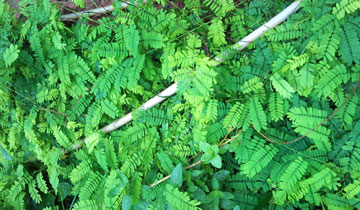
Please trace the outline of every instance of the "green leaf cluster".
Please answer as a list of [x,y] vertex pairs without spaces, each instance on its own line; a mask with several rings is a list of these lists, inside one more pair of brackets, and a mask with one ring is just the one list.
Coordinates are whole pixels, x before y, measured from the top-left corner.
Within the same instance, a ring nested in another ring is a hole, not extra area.
[[[137,5],[129,4],[125,11],[117,7],[123,2],[115,0],[113,13],[94,19],[83,17],[73,22],[61,21],[59,4],[46,0],[21,0],[15,9],[11,1],[0,1],[0,209],[226,209],[360,209],[360,111],[359,100],[360,54],[360,0],[303,1],[298,12],[288,17],[284,23],[268,31],[242,51],[236,51],[230,47],[284,9],[291,1],[249,1],[205,0],[157,1],[161,6],[149,1]],[[178,91],[162,103],[146,110],[137,108],[174,82],[178,83]],[[113,132],[106,134],[99,129],[132,111],[133,121]],[[224,62],[219,64],[212,59],[225,53]],[[83,7],[85,1],[75,0],[76,5]]]

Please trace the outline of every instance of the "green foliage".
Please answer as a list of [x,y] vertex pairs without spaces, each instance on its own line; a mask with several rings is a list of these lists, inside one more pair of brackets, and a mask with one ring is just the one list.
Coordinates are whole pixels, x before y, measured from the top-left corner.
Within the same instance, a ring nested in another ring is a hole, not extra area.
[[155,109],[147,110],[140,110],[138,114],[135,116],[135,120],[141,122],[145,122],[149,124],[150,125],[163,125],[167,124],[171,121],[171,117],[169,113],[167,113],[163,110],[154,108]]
[[75,5],[81,7],[79,8],[84,8],[85,6],[84,1],[78,0],[73,0],[73,1]]
[[294,188],[295,185],[296,187],[296,182],[302,177],[305,172],[308,165],[309,164],[300,157],[299,157],[291,163],[285,170],[281,177],[280,178],[279,188],[284,190],[289,191]]
[[275,148],[271,148],[270,146],[266,145],[265,147],[260,149],[252,155],[252,157],[246,163],[241,166],[241,170],[242,170],[244,174],[250,178],[256,175],[257,174],[270,163],[272,159],[275,155],[277,153],[277,149]]
[[255,77],[245,82],[241,88],[241,91],[245,94],[249,93],[253,91],[255,92],[257,90],[262,88],[263,87],[263,83],[258,80],[260,80],[259,77]]
[[224,30],[223,25],[220,19],[214,19],[213,18],[212,23],[209,27],[209,32],[208,36],[212,39],[215,46],[220,46],[226,43]]
[[342,82],[346,83],[349,78],[349,74],[346,71],[345,66],[341,64],[334,67],[332,70],[324,72],[325,75],[321,78],[315,86],[315,91],[319,94],[317,95],[325,97],[329,96],[329,94],[335,90],[337,86],[339,86]]
[[18,58],[19,54],[18,46],[16,45],[11,44],[4,52],[3,57],[6,67],[10,66],[14,61]]
[[211,121],[215,121],[217,119],[218,111],[217,109],[218,103],[216,100],[211,100],[207,103],[206,110],[206,117]]
[[[358,96],[354,96],[344,104],[343,108],[336,113],[336,117],[340,118],[338,119],[343,119],[344,123],[348,125],[353,125],[353,119],[355,115],[357,106],[358,106],[359,101]],[[339,101],[339,104],[343,104],[344,103],[346,99],[341,99],[343,100]]]
[[40,197],[38,190],[34,187],[36,187],[36,182],[37,181],[33,180],[28,184],[29,192],[31,197],[36,203],[40,203],[42,199],[41,200],[41,195]]
[[194,200],[190,200],[189,196],[185,193],[184,192],[180,192],[177,188],[175,188],[170,185],[166,185],[166,189],[165,194],[167,202],[168,201],[171,208],[174,209],[194,210],[199,209],[197,206],[200,204],[198,201]]
[[335,29],[331,25],[324,28],[325,33],[322,37],[320,41],[319,54],[319,56],[323,57],[328,60],[331,61],[333,60],[336,52],[339,46],[341,38],[340,37],[338,34],[340,29],[336,28]]
[[206,163],[210,162],[213,166],[217,168],[221,168],[222,164],[222,161],[220,155],[218,154],[219,150],[219,148],[215,145],[211,145],[207,143],[203,142],[200,142],[200,150],[205,153],[201,156],[201,160],[205,163]]
[[[157,1],[161,6],[149,1],[144,4],[129,4],[125,11],[117,7],[122,3],[114,0],[112,14],[95,18],[83,17],[76,21],[61,21],[59,5],[48,0],[21,0],[15,8],[12,1],[0,2],[0,209],[222,209],[359,209],[360,181],[360,126],[359,103],[360,21],[358,0],[302,1],[300,10],[287,18],[285,22],[268,31],[241,52],[229,48],[289,5],[293,1],[242,1],[216,0],[171,2]],[[177,81],[178,91],[162,103],[149,109],[137,109],[145,102],[173,83]],[[133,120],[111,134],[103,134],[101,128],[130,112]],[[77,6],[84,7],[86,1],[73,1]],[[221,64],[212,59],[216,57],[224,59]]]
[[97,203],[96,205],[95,201],[89,200],[82,200],[84,201],[80,201],[75,204],[73,208],[75,210],[93,210],[97,209]]
[[360,2],[357,0],[341,0],[339,4],[338,2],[334,8],[333,7],[332,14],[334,15],[339,19],[345,18],[344,17],[346,12],[348,14],[355,12],[359,7],[360,9]]
[[144,46],[146,48],[151,47],[157,49],[157,48],[161,48],[161,44],[162,36],[159,34],[152,32],[146,32],[146,30],[143,34]]
[[173,184],[179,187],[181,187],[183,180],[183,169],[181,164],[178,164],[174,169],[171,174],[171,180]]
[[267,39],[270,41],[290,40],[299,38],[303,36],[304,31],[306,28],[306,26],[301,24],[297,25],[291,24],[283,24],[268,32],[266,34]]
[[283,119],[283,118],[285,114],[285,104],[283,103],[287,102],[282,98],[280,94],[276,93],[270,93],[269,100],[269,108],[271,119],[272,120],[277,121]]
[[240,115],[243,108],[243,104],[240,104],[238,101],[234,106],[233,105],[224,119],[223,124],[225,127],[232,126],[230,127],[235,127],[237,124],[239,120],[241,115]]
[[287,82],[277,73],[276,73],[269,79],[272,81],[272,85],[273,85],[277,92],[279,92],[282,97],[286,98],[290,98],[292,97],[292,93],[296,92],[295,91],[288,82]]
[[355,180],[354,183],[352,183],[348,185],[344,188],[345,193],[345,197],[349,199],[352,198],[356,195],[360,193],[360,187],[359,183],[360,184],[359,180]]
[[41,172],[39,172],[36,177],[37,185],[40,190],[44,193],[47,193],[48,192],[48,188],[46,183]]
[[354,29],[352,24],[344,24],[340,33],[341,40],[340,45],[340,50],[342,58],[346,63],[352,65],[350,64],[354,62],[358,64],[360,63],[360,49],[359,51],[360,46],[359,35],[360,37],[359,32],[356,32],[356,29]]
[[223,0],[205,0],[204,3],[207,6],[218,16],[223,16],[228,12],[235,9],[235,6],[233,1]]
[[265,113],[261,104],[257,97],[253,98],[251,98],[248,103],[249,103],[249,107],[247,107],[251,110],[249,111],[250,116],[250,120],[254,127],[259,130],[262,128],[262,129],[266,129],[267,127],[267,121]]

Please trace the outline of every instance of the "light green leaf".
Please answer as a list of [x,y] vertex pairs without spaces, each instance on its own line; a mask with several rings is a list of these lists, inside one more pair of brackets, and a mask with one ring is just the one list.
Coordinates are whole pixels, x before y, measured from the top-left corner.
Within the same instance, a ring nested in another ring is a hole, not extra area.
[[216,155],[215,158],[211,159],[210,163],[215,167],[217,168],[221,168],[222,164],[222,160],[220,156],[221,155]]
[[11,158],[3,147],[0,145],[0,149],[3,155],[6,160],[11,160]]
[[56,139],[59,144],[60,145],[65,148],[67,148],[71,146],[71,143],[65,133],[62,132],[64,131],[61,131],[59,127],[55,127],[53,130],[53,135],[54,135]]
[[56,48],[60,50],[64,49],[66,45],[65,43],[61,43],[61,38],[62,38],[59,32],[57,31],[53,34],[52,39],[53,43],[55,47]]
[[218,18],[214,18],[216,19],[213,19],[211,24],[209,27],[209,37],[212,39],[215,46],[220,46],[224,44],[226,44],[225,35],[225,33],[222,21]]
[[19,165],[18,166],[16,171],[16,175],[19,177],[22,177],[23,175],[24,166],[21,164]]
[[211,145],[205,142],[200,142],[199,147],[200,145],[200,150],[204,152],[205,153],[207,153],[211,146]]
[[228,113],[224,119],[223,122],[224,127],[229,127],[227,126],[235,127],[239,122],[240,117],[243,109],[244,105],[238,102],[233,105]]
[[165,197],[168,202],[171,209],[188,210],[196,210],[200,209],[200,208],[196,206],[200,205],[200,202],[196,200],[191,200],[187,192],[181,192],[176,188],[169,184],[166,185],[166,190],[164,193]]
[[155,32],[143,32],[143,37],[145,49],[146,48],[150,47],[149,46],[155,49],[161,48],[162,44],[162,35]]
[[135,25],[131,25],[130,28],[128,39],[128,44],[129,54],[133,56],[134,57],[136,57],[138,53],[138,46],[140,38],[139,32],[136,30]]
[[85,1],[83,0],[72,0],[76,6],[81,7],[79,8],[84,8],[85,6]]
[[171,179],[170,177],[171,182],[175,184],[176,186],[181,187],[183,180],[183,173],[182,164],[180,163],[178,164],[177,164],[175,168],[173,170],[171,174]]
[[312,73],[313,69],[313,64],[305,64],[305,66],[300,69],[299,74],[300,77],[299,78],[300,86],[303,88],[310,87],[308,86],[313,86],[314,79],[314,75]]
[[130,210],[131,208],[132,200],[130,196],[129,195],[125,195],[122,200],[122,210]]
[[86,145],[88,149],[88,150],[90,154],[98,143],[100,138],[100,137],[99,133],[94,133],[90,135],[85,142]]
[[106,114],[112,118],[115,118],[117,116],[118,110],[114,104],[110,101],[107,99],[101,101],[101,106],[103,110]]
[[292,93],[295,93],[295,90],[291,87],[289,83],[282,78],[278,73],[274,73],[270,78],[271,82],[272,80],[272,85],[273,85],[277,92],[279,92],[282,97],[286,98],[290,98],[292,97]]
[[206,153],[202,155],[201,160],[202,161],[206,163],[211,160],[212,156],[211,154],[207,153]]
[[36,182],[37,181],[33,180],[28,184],[28,188],[30,195],[30,196],[38,205],[42,200],[42,199],[37,189],[36,188]]
[[44,180],[41,172],[39,172],[36,177],[37,185],[42,192],[47,193],[48,191],[48,190],[45,180]]
[[308,165],[308,163],[299,156],[296,160],[295,160],[286,168],[285,172],[282,175],[281,174],[279,187],[284,190],[289,191],[294,187],[296,186],[296,184],[298,181],[304,174]]
[[3,58],[5,62],[6,67],[10,66],[14,61],[18,58],[20,50],[19,52],[18,47],[19,46],[11,44],[5,51],[3,55]]
[[267,119],[265,113],[261,104],[258,98],[251,98],[248,103],[249,103],[250,111],[250,118],[251,122],[256,129],[258,130],[262,129],[266,130],[267,126]]

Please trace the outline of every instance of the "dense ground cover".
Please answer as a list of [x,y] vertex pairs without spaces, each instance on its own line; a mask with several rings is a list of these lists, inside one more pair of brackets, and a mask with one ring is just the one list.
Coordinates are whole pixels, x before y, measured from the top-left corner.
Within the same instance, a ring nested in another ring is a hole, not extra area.
[[[252,43],[243,52],[227,49],[277,14],[292,2],[276,0],[235,1],[219,0],[150,1],[136,5],[132,0],[126,10],[119,8],[121,1],[113,1],[115,10],[103,17],[87,18],[65,22],[60,19],[63,4],[52,3],[48,0],[22,0],[15,6],[1,0],[0,10],[0,209],[252,209],[360,209],[360,123],[358,89],[360,77],[360,0],[304,0],[299,11]],[[98,129],[133,110],[174,82],[179,82],[177,94],[151,109],[132,112],[134,120],[118,130],[105,135]],[[228,55],[221,64],[215,65],[212,59],[225,50]],[[73,146],[86,137],[88,142],[74,151]],[[79,7],[85,7],[84,1],[73,1]]]

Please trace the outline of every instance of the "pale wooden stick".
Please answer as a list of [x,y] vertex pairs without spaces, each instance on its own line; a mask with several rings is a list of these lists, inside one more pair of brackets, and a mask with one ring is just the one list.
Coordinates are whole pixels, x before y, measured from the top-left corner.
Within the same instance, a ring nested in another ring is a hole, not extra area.
[[[254,31],[234,45],[231,49],[234,50],[242,50],[259,37],[265,32],[273,28],[288,18],[288,16],[295,12],[300,8],[300,3],[303,1],[301,0],[294,2],[277,15],[270,20],[266,23]],[[177,83],[174,83],[159,94],[142,105],[139,109],[148,109],[160,103],[177,92]],[[101,129],[104,133],[108,133],[117,129],[124,125],[132,120],[132,114],[131,112],[123,117],[109,124]],[[214,63],[216,65],[223,61],[223,59],[230,53],[228,51],[215,58]],[[73,150],[81,147],[82,141],[78,143],[73,145]],[[84,140],[85,144],[87,141],[87,137]]]
[[[242,50],[243,49],[259,37],[266,31],[274,27],[279,24],[286,19],[289,15],[298,10],[301,1],[296,1],[289,6],[269,21],[259,28],[241,40],[236,44],[231,49]],[[174,83],[163,91],[158,95],[148,101],[139,108],[142,109],[148,109],[160,103],[170,96],[176,93],[177,89],[177,83]],[[131,112],[124,117],[117,120],[101,129],[104,133],[108,133],[119,128],[132,120]],[[220,58],[227,54],[215,58],[216,61],[214,65],[217,65],[224,60]]]
[[264,32],[274,28],[285,20],[292,14],[299,10],[300,9],[300,5],[303,0],[299,0],[294,2],[263,25],[254,31],[238,42],[231,48],[226,52],[223,53],[219,56],[214,59],[217,61],[222,62],[224,58],[226,58],[231,51],[234,50],[242,50],[245,48],[259,37],[264,34]]
[[[63,15],[60,17],[62,21],[66,21],[74,19],[78,19],[78,18],[83,16],[90,17],[99,14],[106,14],[104,13],[112,12],[114,9],[112,5],[111,5],[103,7],[89,10],[85,11],[84,11],[68,14]],[[122,3],[122,8],[126,8],[127,6],[127,4],[126,3]]]
[[[83,16],[90,17],[96,15],[108,13],[113,11],[114,9],[115,8],[111,5],[103,7],[100,8],[97,8],[85,11],[77,12],[69,14],[63,15],[60,17],[62,21],[66,21],[74,19],[76,19]],[[121,3],[121,7],[122,9],[127,8],[130,3],[128,0],[127,2],[125,2]],[[137,5],[139,1],[136,1],[134,5]],[[147,1],[145,0],[141,1],[144,3]]]
[[[177,84],[178,83],[175,83],[169,87],[142,105],[139,109],[148,109],[165,100],[176,92]],[[128,114],[121,118],[120,118],[112,123],[102,128],[101,131],[105,133],[108,133],[124,125],[132,120],[132,113],[128,113]],[[73,150],[77,149],[81,147],[83,142],[79,141],[77,144],[73,144],[72,149]],[[84,140],[85,144],[86,143],[88,139],[86,137]]]

